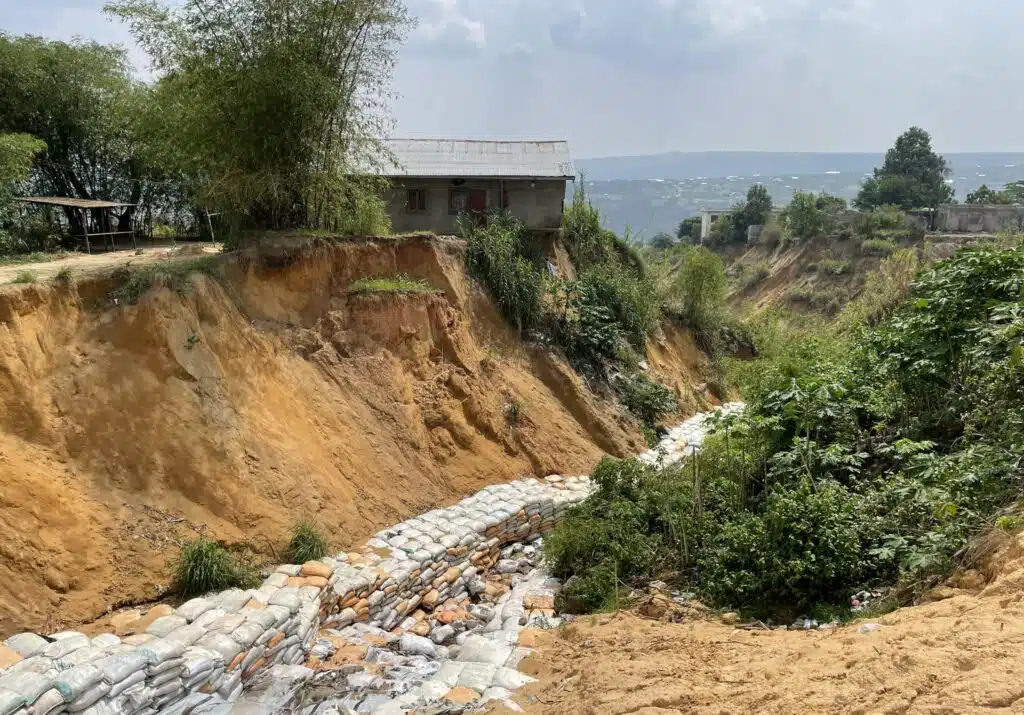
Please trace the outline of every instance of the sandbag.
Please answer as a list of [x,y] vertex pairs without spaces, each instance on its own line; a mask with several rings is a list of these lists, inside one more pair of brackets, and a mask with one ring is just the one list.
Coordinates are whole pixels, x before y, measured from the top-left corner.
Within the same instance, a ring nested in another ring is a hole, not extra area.
[[137,650],[123,655],[111,655],[94,663],[101,671],[105,680],[112,685],[120,683],[135,673],[145,673],[149,660]]
[[157,689],[172,681],[181,681],[181,668],[167,670],[157,675],[147,678],[147,682],[148,686]]
[[71,703],[75,701],[84,694],[103,681],[103,672],[93,664],[83,664],[59,673],[54,683],[54,687],[60,691],[66,702]]
[[154,638],[140,646],[139,651],[147,660],[150,666],[156,666],[172,659],[177,659],[181,658],[185,651],[185,646],[179,643],[160,638]]
[[4,672],[0,677],[0,689],[16,693],[23,697],[26,705],[32,705],[44,693],[53,689],[53,679],[42,674],[32,671],[14,672]]
[[66,704],[64,698],[56,688],[51,688],[42,694],[29,709],[30,715],[50,715],[63,710]]
[[165,661],[157,665],[149,666],[146,670],[148,678],[152,679],[168,672],[172,672],[179,675],[183,665],[184,659],[180,657]]
[[193,647],[186,651],[183,657],[182,672],[182,678],[189,679],[193,677],[199,672],[208,669],[213,669],[218,666],[225,666],[224,662],[221,656],[215,652],[204,648]]
[[97,702],[102,698],[106,697],[110,690],[110,685],[101,681],[83,693],[68,704],[66,709],[70,712],[79,712],[88,708]]
[[0,715],[10,715],[25,706],[25,698],[21,695],[17,693],[5,690],[0,690]]
[[146,679],[146,673],[143,671],[136,671],[123,680],[113,685],[108,697],[115,697],[119,696],[131,688],[144,683]]
[[91,639],[91,643],[92,647],[103,650],[107,650],[115,647],[121,644],[121,640],[117,635],[107,633],[109,634],[102,634]]
[[48,640],[37,634],[33,633],[19,633],[5,640],[3,644],[7,647],[16,652],[25,658],[41,654],[44,648],[49,644]]

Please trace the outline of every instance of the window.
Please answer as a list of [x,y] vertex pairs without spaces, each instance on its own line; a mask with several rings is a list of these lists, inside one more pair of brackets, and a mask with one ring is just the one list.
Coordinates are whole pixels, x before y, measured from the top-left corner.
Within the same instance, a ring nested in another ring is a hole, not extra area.
[[407,192],[407,211],[411,213],[423,213],[427,211],[427,189],[409,189]]
[[459,188],[457,189],[451,189],[449,195],[449,213],[453,215],[457,215],[465,213],[469,210],[469,202],[470,192],[466,189]]

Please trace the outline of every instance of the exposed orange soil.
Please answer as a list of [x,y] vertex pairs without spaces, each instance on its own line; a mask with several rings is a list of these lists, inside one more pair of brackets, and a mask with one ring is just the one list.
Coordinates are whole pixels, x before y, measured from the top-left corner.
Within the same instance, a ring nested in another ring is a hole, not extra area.
[[[932,594],[933,602],[896,611],[875,620],[851,624],[832,632],[744,631],[705,620],[670,624],[625,613],[580,618],[569,629],[537,633],[538,650],[521,668],[541,679],[516,694],[527,713],[601,715],[634,713],[643,715],[764,713],[801,715],[843,713],[852,715],[920,713],[951,715],[974,713],[1024,713],[1024,550],[1019,537],[1000,536],[1001,541],[979,570],[966,572]],[[867,623],[879,624],[873,632],[860,632]]]
[[[159,597],[168,584],[167,561],[182,540],[203,531],[232,543],[247,542],[269,560],[279,559],[288,527],[300,515],[315,515],[339,548],[359,543],[379,528],[440,504],[451,503],[485,485],[529,475],[587,472],[604,452],[622,456],[644,449],[636,424],[612,402],[594,396],[562,359],[524,347],[462,273],[463,247],[457,241],[411,238],[269,248],[221,257],[225,281],[196,274],[184,295],[162,287],[148,292],[136,306],[112,306],[109,279],[91,277],[68,287],[48,282],[0,289],[0,634],[27,628],[49,631],[91,620],[122,603]],[[707,363],[688,336],[671,330],[658,349],[657,375],[680,384],[699,384]],[[438,295],[348,295],[352,280],[398,274],[425,279],[438,289]],[[520,404],[518,425],[508,424],[506,405]]]

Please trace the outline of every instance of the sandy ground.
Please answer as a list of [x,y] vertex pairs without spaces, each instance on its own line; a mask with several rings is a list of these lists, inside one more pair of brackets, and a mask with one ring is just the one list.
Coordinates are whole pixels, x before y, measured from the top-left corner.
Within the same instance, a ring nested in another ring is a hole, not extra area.
[[64,268],[70,268],[76,276],[100,272],[120,265],[145,263],[166,258],[172,258],[177,254],[194,256],[198,253],[218,253],[221,249],[221,244],[203,243],[190,243],[188,244],[144,246],[137,250],[133,249],[104,252],[74,254],[61,259],[41,262],[0,265],[0,284],[10,283],[19,273],[30,271],[36,274],[37,280],[50,280]]
[[918,713],[957,715],[967,713],[1024,713],[1024,573],[1019,542],[1007,537],[984,569],[969,572],[951,584],[970,588],[940,588],[931,596],[942,600],[899,610],[872,621],[856,622],[832,632],[745,631],[706,621],[667,623],[624,613],[581,618],[567,629],[538,633],[538,651],[525,662],[523,670],[541,678],[516,697],[528,713],[598,715],[626,714],[665,715],[672,713],[731,715],[735,713],[791,714],[846,713],[860,715]]

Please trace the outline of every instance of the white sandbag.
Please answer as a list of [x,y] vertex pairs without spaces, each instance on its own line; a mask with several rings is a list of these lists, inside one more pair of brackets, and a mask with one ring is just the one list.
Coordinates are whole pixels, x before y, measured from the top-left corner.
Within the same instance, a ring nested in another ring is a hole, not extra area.
[[59,673],[54,683],[54,687],[58,689],[68,703],[74,702],[84,694],[103,681],[103,672],[93,664],[84,664]]
[[50,643],[43,649],[41,654],[46,657],[54,659],[60,659],[81,648],[87,648],[91,645],[88,637],[83,634],[77,633],[67,633],[65,637],[54,641]]
[[152,688],[158,689],[167,683],[175,680],[182,681],[181,672],[180,668],[169,669],[161,673],[154,675],[150,675],[147,679],[147,685]]
[[241,685],[241,675],[240,671],[234,671],[227,679],[216,691],[222,698],[227,699],[229,694]]
[[151,666],[146,670],[147,676],[147,680],[152,681],[157,678],[164,679],[167,673],[171,673],[180,676],[183,665],[183,658],[177,658],[175,659],[166,661],[156,666]]
[[140,684],[126,690],[116,698],[119,705],[125,712],[136,713],[145,709],[151,705],[154,699],[153,690],[147,686]]
[[131,674],[123,680],[111,686],[111,690],[108,696],[112,698],[119,696],[131,688],[144,683],[146,679],[146,674],[144,670],[140,670]]
[[92,647],[102,650],[108,650],[121,644],[121,639],[114,634],[106,633],[92,638],[91,643]]
[[187,619],[178,615],[171,614],[157,618],[146,630],[146,632],[159,638],[163,638],[173,631],[181,627],[188,625]]
[[147,660],[151,668],[172,659],[180,659],[184,653],[186,649],[182,644],[160,638],[154,638],[140,646],[139,651]]
[[228,636],[222,633],[211,632],[195,643],[193,647],[198,647],[210,650],[220,655],[225,663],[230,663],[243,650],[241,646]]
[[102,671],[104,679],[112,685],[120,683],[130,676],[136,673],[144,673],[148,665],[148,661],[144,655],[137,650],[121,655],[111,655],[98,661],[94,664]]
[[208,611],[214,608],[213,602],[204,598],[194,598],[179,606],[176,610],[176,614],[185,618],[189,623],[193,622],[202,615]]
[[192,646],[192,645],[207,634],[207,629],[196,624],[190,624],[176,629],[172,631],[165,636],[166,639],[180,644],[186,647]]
[[192,691],[196,690],[210,682],[218,671],[212,667],[207,670],[198,672],[185,682],[185,689],[188,691]]
[[17,634],[6,639],[3,644],[25,658],[41,654],[43,650],[50,642],[38,634],[25,632]]
[[183,657],[182,670],[182,678],[189,679],[194,677],[196,673],[208,669],[213,669],[217,667],[223,667],[225,664],[222,657],[214,651],[198,647],[193,647],[188,649]]
[[20,709],[24,708],[25,704],[25,698],[20,694],[5,690],[0,690],[0,715],[11,715]]
[[42,694],[29,709],[30,715],[50,715],[62,711],[65,707],[66,703],[63,697],[57,689],[51,688]]
[[250,648],[266,630],[260,623],[253,621],[246,621],[230,633],[230,637],[238,643],[244,648]]
[[3,672],[0,676],[0,690],[16,693],[23,697],[26,705],[32,705],[44,693],[53,689],[53,680],[43,674],[31,671],[14,672]]
[[102,698],[106,697],[110,689],[110,685],[105,682],[100,682],[83,693],[67,705],[68,712],[79,712],[88,708],[97,702]]

